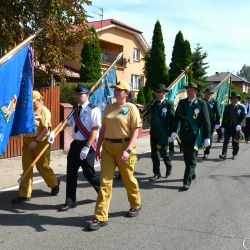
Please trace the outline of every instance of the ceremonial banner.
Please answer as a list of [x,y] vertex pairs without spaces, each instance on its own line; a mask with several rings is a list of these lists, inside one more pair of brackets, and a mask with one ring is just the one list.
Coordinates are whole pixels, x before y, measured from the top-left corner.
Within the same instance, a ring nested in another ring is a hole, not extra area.
[[111,104],[112,104],[114,95],[114,90],[109,87],[116,84],[116,70],[115,66],[114,66],[102,81],[102,84],[94,91],[93,95],[91,95],[89,99],[90,103],[99,107],[101,111],[102,112],[103,112],[106,105]]
[[0,155],[4,153],[8,142],[9,136],[12,136],[27,133],[31,133],[35,131],[34,116],[32,100],[32,80],[30,58],[30,50],[29,45],[26,45],[11,57],[5,61],[0,65]]
[[168,88],[169,92],[167,92],[166,96],[168,100],[172,101],[174,104],[175,108],[177,107],[179,100],[187,97],[186,93],[186,89],[185,88],[187,85],[187,77],[185,73],[186,72],[182,72],[179,76]]
[[227,105],[229,102],[229,97],[231,86],[231,79],[230,74],[229,76],[219,83],[213,90],[214,91],[213,98],[217,101],[218,105],[218,108],[220,117],[224,116],[223,115],[224,109],[226,104]]

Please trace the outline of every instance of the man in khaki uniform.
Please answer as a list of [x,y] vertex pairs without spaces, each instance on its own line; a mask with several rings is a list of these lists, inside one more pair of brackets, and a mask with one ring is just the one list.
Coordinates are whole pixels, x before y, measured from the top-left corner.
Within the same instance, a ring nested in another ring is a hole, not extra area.
[[100,188],[95,209],[95,214],[93,220],[89,225],[89,230],[93,231],[107,225],[109,206],[112,194],[113,179],[116,166],[118,167],[123,183],[127,191],[127,194],[130,205],[130,209],[128,212],[128,217],[133,217],[137,216],[140,210],[141,201],[138,183],[134,175],[134,169],[137,158],[136,157],[136,151],[135,142],[138,134],[138,130],[141,126],[141,121],[138,109],[135,105],[125,101],[130,91],[130,87],[127,83],[123,82],[116,84],[114,92],[114,96],[116,100],[116,103],[106,106],[102,121],[102,126],[99,137],[96,152],[96,158],[101,160],[101,167]]
[[[51,126],[51,114],[49,110],[43,105],[42,98],[41,94],[37,91],[33,91],[32,94],[33,103],[35,120],[36,129],[36,133],[28,134],[24,135],[23,142],[22,157],[23,171],[25,171],[30,165],[47,143],[47,137],[49,133]],[[51,188],[51,195],[57,195],[59,191],[59,184],[60,184],[53,171],[49,166],[50,162],[50,146],[40,158],[36,164],[36,166],[40,174],[46,182],[47,186]],[[26,177],[22,180],[20,184],[18,193],[18,197],[12,200],[12,204],[18,204],[30,200],[32,192],[33,171],[31,170]]]

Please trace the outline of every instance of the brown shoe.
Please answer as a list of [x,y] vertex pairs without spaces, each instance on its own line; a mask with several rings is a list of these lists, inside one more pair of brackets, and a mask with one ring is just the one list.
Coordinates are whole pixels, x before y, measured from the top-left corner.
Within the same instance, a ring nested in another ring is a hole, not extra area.
[[100,228],[108,225],[108,222],[106,221],[100,221],[96,219],[93,219],[92,222],[89,223],[88,228],[89,231],[95,231],[100,229]]

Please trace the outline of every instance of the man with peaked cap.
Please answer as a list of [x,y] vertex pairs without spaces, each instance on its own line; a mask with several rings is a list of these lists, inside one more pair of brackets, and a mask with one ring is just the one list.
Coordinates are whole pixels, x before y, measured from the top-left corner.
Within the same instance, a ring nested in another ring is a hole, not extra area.
[[242,128],[245,122],[246,113],[245,108],[240,102],[241,98],[239,94],[232,94],[231,99],[232,103],[225,106],[225,108],[223,114],[221,129],[224,134],[224,139],[222,153],[219,157],[220,159],[225,160],[227,155],[227,150],[230,137],[232,137],[232,147],[233,145],[232,159],[236,159],[239,149],[239,141],[242,134]]
[[207,159],[208,155],[209,155],[211,146],[212,146],[212,142],[214,129],[219,129],[220,125],[220,119],[218,107],[217,101],[210,97],[213,93],[213,91],[211,89],[207,88],[205,91],[204,101],[206,102],[208,109],[209,113],[211,130],[210,141],[210,146],[206,147],[205,151],[204,149],[204,154],[203,159]]
[[185,169],[183,183],[182,191],[185,191],[189,189],[192,181],[196,178],[195,170],[197,162],[198,148],[203,144],[207,148],[210,144],[210,122],[208,109],[206,103],[202,100],[196,97],[198,90],[198,86],[194,83],[190,83],[187,87],[187,98],[180,100],[177,107],[175,115],[174,132],[170,135],[174,141],[178,135],[176,133],[179,127],[179,137],[181,141],[184,155],[184,159],[186,167]]
[[245,106],[246,114],[246,121],[244,129],[244,135],[246,143],[248,143],[250,140],[250,96],[248,96],[246,102],[244,106]]
[[[67,169],[66,192],[66,196],[65,205],[57,211],[67,211],[77,206],[76,191],[77,187],[77,183],[78,171],[80,166],[82,167],[83,175],[89,182],[93,187],[98,194],[99,190],[100,185],[99,178],[94,168],[94,158],[96,146],[96,139],[98,138],[99,130],[101,123],[101,116],[100,109],[90,103],[88,99],[90,91],[89,89],[80,84],[78,84],[75,90],[75,96],[76,100],[79,105],[78,109],[74,113],[70,118],[67,125],[74,128],[73,141],[70,146],[67,158]],[[48,141],[53,143],[53,135],[50,135]]]
[[157,84],[155,91],[156,100],[155,101],[148,111],[146,115],[150,115],[150,135],[151,153],[151,157],[153,164],[153,170],[154,176],[150,178],[150,181],[155,182],[161,178],[160,163],[160,156],[162,157],[166,167],[166,172],[165,176],[166,178],[171,175],[172,170],[172,166],[171,161],[169,154],[169,137],[172,143],[173,142],[170,136],[173,130],[174,120],[175,113],[173,103],[168,100],[165,96],[168,90],[164,84]]
[[[47,137],[51,128],[51,114],[49,110],[44,105],[42,100],[42,96],[39,91],[34,90],[32,93],[36,131],[35,133],[25,134],[23,138],[22,159],[23,170],[25,171],[40,153],[42,149],[46,146],[47,142]],[[46,149],[46,150],[37,162],[36,165],[38,171],[43,178],[47,185],[47,186],[51,188],[51,195],[55,196],[58,194],[60,181],[58,180],[53,171],[49,166],[50,162],[50,147]],[[20,184],[18,193],[18,197],[12,200],[12,204],[19,204],[30,200],[31,198],[32,191],[33,171],[31,170],[26,177],[22,180]]]

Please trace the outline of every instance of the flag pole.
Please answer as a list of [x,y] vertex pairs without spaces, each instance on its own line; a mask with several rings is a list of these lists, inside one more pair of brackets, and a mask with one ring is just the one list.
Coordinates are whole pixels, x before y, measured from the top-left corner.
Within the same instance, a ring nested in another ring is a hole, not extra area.
[[[50,145],[51,144],[47,143],[30,165],[23,173],[21,177],[19,178],[18,183],[20,183],[27,175],[35,165],[40,158],[46,150]],[[99,86],[102,80],[109,72],[120,58],[122,57],[123,53],[122,51],[117,57],[115,60],[95,84],[91,88],[89,96],[91,96],[94,92]],[[63,130],[69,119],[77,109],[78,107],[78,106],[73,109],[65,120],[59,123],[53,131],[55,132],[54,138],[55,137]]]
[[10,58],[20,50],[26,45],[40,33],[43,29],[44,28],[42,28],[37,31],[37,32],[26,39],[17,46],[14,48],[1,58],[0,59],[0,65],[2,64]]
[[[170,90],[174,85],[183,75],[184,74],[186,74],[187,76],[186,69],[187,69],[194,63],[190,63],[185,69],[186,70],[182,70],[182,71],[177,77],[167,88],[167,90]],[[141,115],[141,119],[143,119],[146,115],[151,106],[155,103],[156,100],[154,100],[143,112]]]

